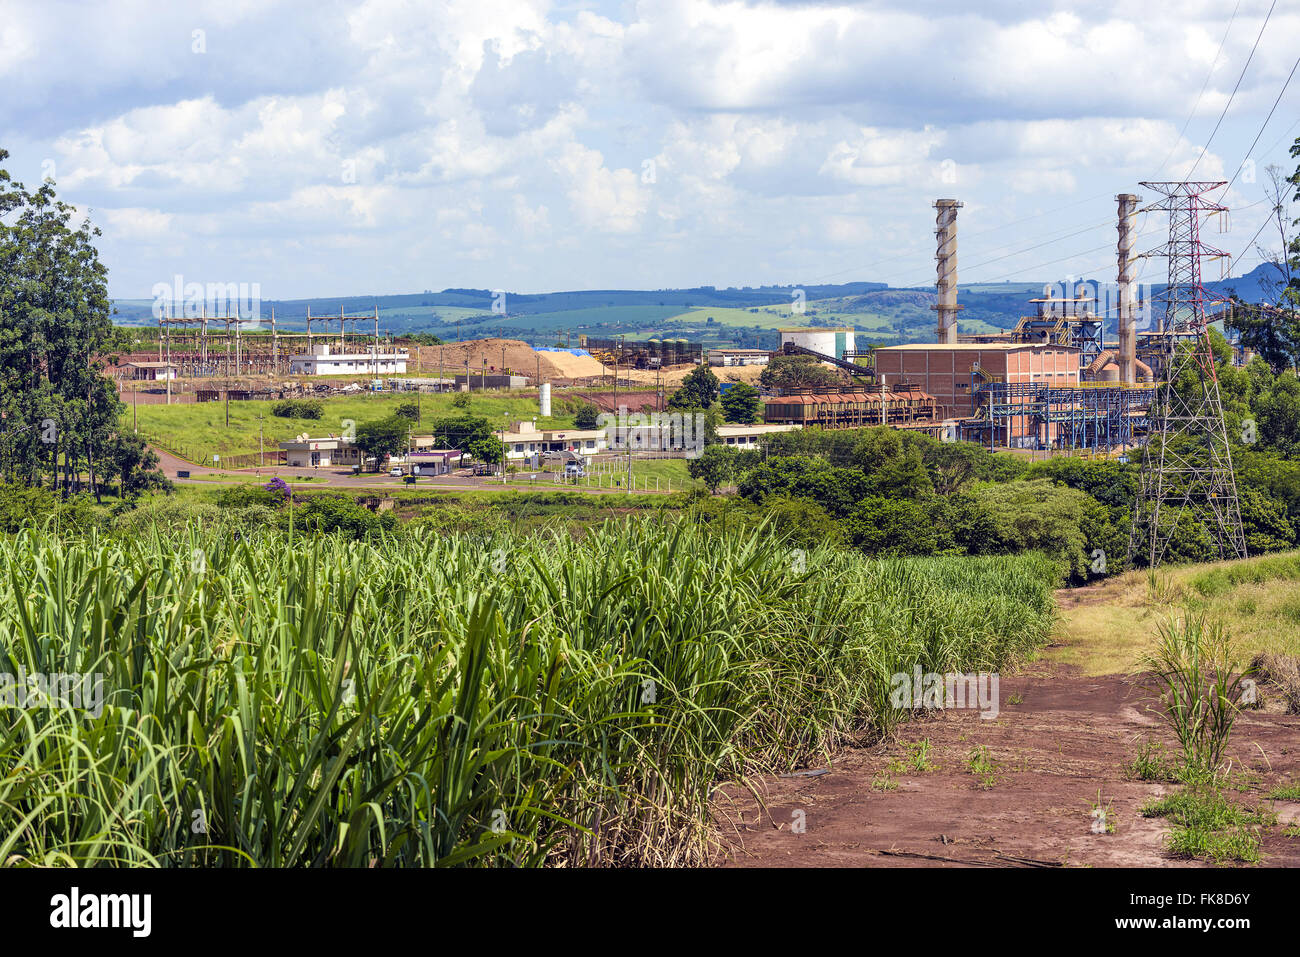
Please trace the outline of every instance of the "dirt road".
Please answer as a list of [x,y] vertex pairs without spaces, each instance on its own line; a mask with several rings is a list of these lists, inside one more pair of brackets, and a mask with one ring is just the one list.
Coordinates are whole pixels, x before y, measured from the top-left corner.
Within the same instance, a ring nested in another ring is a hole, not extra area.
[[[881,866],[1205,866],[1203,862],[1174,859],[1163,848],[1169,827],[1162,819],[1141,817],[1140,807],[1174,786],[1128,779],[1123,769],[1145,738],[1176,747],[1173,739],[1148,711],[1149,697],[1122,676],[1083,677],[1063,665],[1039,663],[1000,678],[1000,714],[990,721],[973,710],[944,710],[902,725],[897,742],[839,755],[821,776],[769,777],[755,782],[765,808],[746,792],[731,788],[715,802],[723,866],[840,867]],[[1300,780],[1300,717],[1246,710],[1239,718],[1228,747],[1238,786],[1225,792],[1232,801],[1250,807],[1261,803],[1276,810],[1279,825],[1262,830],[1261,858],[1264,866],[1300,866],[1300,839],[1283,835],[1285,826],[1300,819],[1300,803],[1268,800],[1263,796],[1275,787]],[[1115,834],[1094,833],[1093,807],[1099,804],[1114,814]],[[976,775],[969,767],[971,753],[983,747],[994,765],[991,777]],[[935,769],[921,772],[908,765],[922,739],[929,742],[928,761]]]

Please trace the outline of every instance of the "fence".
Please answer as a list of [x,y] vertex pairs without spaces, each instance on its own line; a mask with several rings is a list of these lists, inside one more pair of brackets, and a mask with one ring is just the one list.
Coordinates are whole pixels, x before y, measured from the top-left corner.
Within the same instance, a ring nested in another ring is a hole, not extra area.
[[281,449],[267,450],[263,454],[258,452],[229,454],[221,453],[219,461],[215,460],[212,453],[191,447],[182,443],[164,442],[142,430],[138,433],[152,446],[166,451],[196,465],[205,467],[239,469],[256,468],[264,465],[268,467],[287,464],[287,452]]

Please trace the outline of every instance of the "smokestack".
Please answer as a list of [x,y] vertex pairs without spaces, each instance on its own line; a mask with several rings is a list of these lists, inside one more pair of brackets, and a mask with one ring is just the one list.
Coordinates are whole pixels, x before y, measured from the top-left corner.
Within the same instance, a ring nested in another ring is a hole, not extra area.
[[1139,197],[1133,194],[1119,194],[1116,198],[1118,206],[1118,225],[1117,262],[1119,359],[1120,381],[1127,385],[1136,385],[1136,323],[1133,294],[1132,251],[1135,240],[1133,224]]
[[955,344],[957,340],[957,312],[964,307],[957,305],[957,255],[956,212],[963,204],[954,199],[939,199],[933,204],[936,210],[937,266],[937,283],[938,303],[931,307],[937,311],[937,341],[941,344]]

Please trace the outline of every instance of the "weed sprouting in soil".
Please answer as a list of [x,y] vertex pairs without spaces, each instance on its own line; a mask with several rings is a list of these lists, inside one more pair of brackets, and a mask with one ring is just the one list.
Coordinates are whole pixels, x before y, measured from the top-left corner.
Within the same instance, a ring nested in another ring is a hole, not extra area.
[[1258,864],[1261,828],[1276,825],[1276,815],[1264,809],[1245,810],[1227,800],[1219,789],[1204,783],[1199,783],[1147,804],[1141,810],[1142,816],[1166,818],[1174,826],[1167,840],[1168,851],[1180,857],[1207,857],[1218,863],[1233,861]]
[[1279,786],[1268,793],[1267,797],[1278,800],[1295,801],[1300,801],[1300,782],[1293,782],[1288,784]]
[[934,766],[929,758],[931,747],[929,739],[925,738],[913,743],[909,747],[909,762],[912,769],[918,772],[923,773],[934,770]]
[[1132,779],[1155,782],[1177,782],[1179,778],[1179,771],[1175,762],[1171,760],[1164,745],[1157,742],[1145,741],[1141,745],[1134,757],[1124,768],[1126,776]]
[[1090,804],[1091,831],[1095,834],[1115,834],[1119,817],[1113,808],[1113,799],[1103,799],[1101,791],[1099,787],[1096,801]]
[[986,790],[996,785],[998,766],[993,760],[986,746],[979,746],[970,752],[967,759],[967,766],[970,773],[978,778],[981,787]]

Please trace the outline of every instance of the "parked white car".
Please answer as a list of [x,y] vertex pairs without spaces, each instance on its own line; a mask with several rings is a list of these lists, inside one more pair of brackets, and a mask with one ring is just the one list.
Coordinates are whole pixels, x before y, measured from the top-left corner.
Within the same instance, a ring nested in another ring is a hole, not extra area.
[[395,477],[400,477],[404,475],[404,471],[402,467],[395,466],[389,469],[389,475]]

